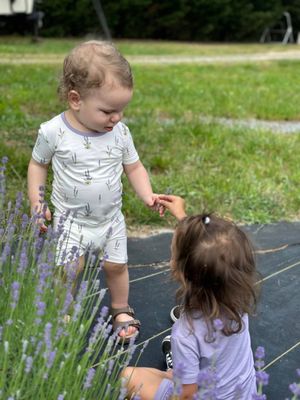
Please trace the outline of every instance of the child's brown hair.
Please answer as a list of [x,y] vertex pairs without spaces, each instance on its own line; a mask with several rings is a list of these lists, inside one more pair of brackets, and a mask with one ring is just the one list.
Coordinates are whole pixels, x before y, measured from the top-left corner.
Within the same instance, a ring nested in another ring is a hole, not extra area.
[[107,75],[111,74],[122,87],[133,89],[133,80],[131,68],[129,63],[111,43],[102,41],[88,41],[76,46],[65,58],[63,66],[63,71],[58,89],[59,96],[63,100],[67,100],[68,94],[71,90],[77,91],[82,97],[86,96],[90,89],[101,87],[105,82]]
[[182,284],[177,294],[183,299],[184,312],[189,316],[193,315],[195,311],[199,311],[210,327],[214,319],[221,319],[224,325],[223,334],[228,335],[239,332],[243,326],[241,317],[245,313],[251,313],[255,308],[257,301],[257,281],[258,275],[256,269],[253,249],[250,242],[245,233],[232,222],[214,215],[203,214],[187,217],[180,221],[175,232],[172,247],[172,269],[174,277]]

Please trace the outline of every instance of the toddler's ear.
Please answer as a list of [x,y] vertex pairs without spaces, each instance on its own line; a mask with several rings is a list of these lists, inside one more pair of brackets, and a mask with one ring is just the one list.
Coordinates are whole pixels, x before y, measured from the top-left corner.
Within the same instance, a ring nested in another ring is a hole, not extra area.
[[68,94],[68,102],[71,109],[75,111],[78,111],[80,107],[81,101],[80,95],[77,91],[73,90],[70,90]]

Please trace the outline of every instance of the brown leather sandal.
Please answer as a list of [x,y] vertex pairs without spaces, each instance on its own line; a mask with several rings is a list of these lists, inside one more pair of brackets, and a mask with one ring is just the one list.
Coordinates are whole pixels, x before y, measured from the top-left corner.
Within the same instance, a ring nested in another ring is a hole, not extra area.
[[[124,328],[126,332],[126,330],[129,326],[133,326],[137,329],[136,333],[133,334],[129,336],[119,337],[121,338],[120,343],[126,344],[129,343],[130,339],[137,336],[139,332],[141,325],[140,321],[134,318],[135,316],[134,309],[129,306],[126,307],[120,308],[112,308],[110,309],[110,313],[112,317],[113,329],[115,331],[119,328]],[[116,321],[115,319],[118,315],[123,313],[128,314],[128,315],[133,318],[127,321],[121,322]]]

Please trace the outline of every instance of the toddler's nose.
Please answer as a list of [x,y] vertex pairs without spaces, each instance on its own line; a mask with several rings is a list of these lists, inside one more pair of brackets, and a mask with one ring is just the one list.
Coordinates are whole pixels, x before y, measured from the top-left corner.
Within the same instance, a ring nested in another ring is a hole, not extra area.
[[115,123],[119,122],[122,118],[123,114],[121,113],[113,113],[111,117],[111,121],[114,123]]

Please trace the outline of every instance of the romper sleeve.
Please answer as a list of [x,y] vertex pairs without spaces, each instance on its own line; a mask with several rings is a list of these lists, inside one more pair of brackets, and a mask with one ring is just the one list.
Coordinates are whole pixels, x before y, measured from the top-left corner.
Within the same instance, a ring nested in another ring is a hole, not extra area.
[[38,132],[38,136],[33,149],[32,154],[32,158],[37,162],[41,164],[48,164],[50,163],[52,158],[55,151],[55,135],[51,134],[47,131],[48,130],[43,128],[43,125],[41,125]]
[[128,164],[132,164],[137,161],[139,160],[139,156],[134,145],[134,143],[129,129],[125,124],[121,123],[122,134],[123,144],[123,156],[122,163],[126,165]]

